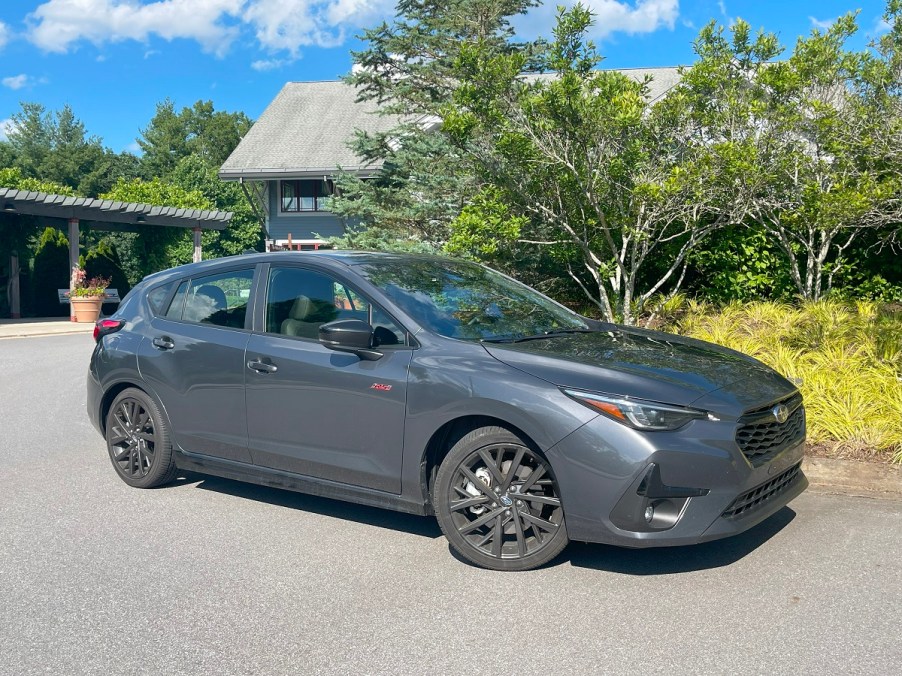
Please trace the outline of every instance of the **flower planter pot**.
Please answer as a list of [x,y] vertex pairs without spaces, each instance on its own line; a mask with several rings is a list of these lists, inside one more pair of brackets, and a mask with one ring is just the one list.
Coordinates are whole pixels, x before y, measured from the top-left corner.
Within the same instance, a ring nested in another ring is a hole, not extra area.
[[100,315],[101,309],[104,299],[103,297],[71,297],[70,300],[73,310],[75,321],[81,323],[92,323],[97,321]]

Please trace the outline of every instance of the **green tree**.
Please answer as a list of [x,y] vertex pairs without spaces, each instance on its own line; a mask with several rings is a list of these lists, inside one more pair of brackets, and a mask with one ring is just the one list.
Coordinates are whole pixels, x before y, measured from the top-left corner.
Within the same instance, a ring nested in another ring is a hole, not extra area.
[[191,107],[176,111],[174,103],[168,98],[158,104],[155,113],[146,128],[142,130],[138,143],[142,151],[141,165],[145,178],[168,178],[175,170],[180,160],[191,155],[198,156],[207,166],[219,168],[250,128],[253,122],[242,112],[231,113],[215,110],[211,101],[198,101]]
[[[123,258],[133,264],[124,266],[131,282],[136,282],[148,274],[174,266],[191,262],[193,254],[193,237],[190,229],[161,226],[145,226],[137,234],[126,234],[115,239],[116,246],[124,253]],[[149,181],[134,179],[130,181],[121,180],[107,193],[100,197],[106,199],[143,203],[151,205],[210,210],[216,208],[200,191],[194,190],[189,191],[175,184],[156,179]]]
[[136,158],[128,153],[118,154],[103,147],[101,138],[87,135],[85,126],[67,105],[61,111],[49,112],[41,104],[23,103],[20,111],[12,115],[13,123],[7,135],[6,154],[15,166],[27,177],[67,186],[80,195],[94,197],[109,189],[118,177],[131,178],[136,175]]
[[205,231],[203,235],[203,245],[206,257],[234,255],[249,250],[262,250],[264,241],[264,232],[246,197],[237,183],[221,181],[218,176],[217,167],[210,166],[200,155],[192,154],[181,159],[171,175],[171,181],[189,193],[196,192],[202,194],[216,210],[233,213],[228,229],[220,231]]
[[691,134],[695,147],[710,149],[723,204],[733,221],[762,229],[785,256],[796,293],[805,299],[818,299],[833,286],[835,278],[848,270],[848,253],[865,229],[876,227],[882,204],[898,190],[898,177],[875,169],[867,159],[876,140],[871,109],[855,93],[860,87],[864,55],[846,50],[846,42],[857,30],[854,14],[841,17],[826,31],[813,30],[809,37],[799,39],[789,59],[777,60],[782,51],[775,35],[764,33],[753,35],[747,22],[736,21],[728,38],[723,28],[712,23],[703,29],[695,46],[699,61],[686,72],[674,96],[686,101],[693,119]]
[[68,288],[70,283],[69,256],[69,245],[67,237],[57,229],[48,227],[42,233],[37,243],[32,270],[32,287],[34,295],[33,308],[37,315],[43,317],[67,316],[69,312],[68,306],[59,303],[57,289]]
[[[444,127],[460,148],[476,161],[483,182],[492,185],[518,221],[516,245],[531,247],[554,259],[606,319],[632,323],[652,295],[679,290],[690,253],[726,219],[716,213],[716,195],[709,187],[712,177],[705,148],[689,148],[684,140],[688,118],[680,97],[652,106],[648,101],[648,82],[638,82],[618,72],[597,70],[601,58],[586,33],[593,20],[590,12],[579,4],[570,10],[560,9],[553,41],[538,54],[540,69],[553,72],[554,77],[524,78],[529,63],[525,52],[500,54],[478,42],[461,47],[453,104],[443,109]],[[458,219],[455,240],[480,235],[470,227],[481,219]]]
[[333,209],[357,230],[371,228],[387,230],[392,234],[374,240],[395,241],[400,235],[438,247],[448,238],[450,223],[479,188],[469,157],[453,145],[441,130],[440,112],[459,83],[455,65],[462,46],[479,39],[486,49],[497,53],[532,52],[534,47],[515,42],[510,20],[536,4],[535,0],[453,0],[444,3],[433,0],[400,0],[394,20],[363,32],[366,49],[352,53],[356,66],[345,81],[357,88],[358,100],[379,102],[379,113],[398,121],[387,131],[380,133],[359,132],[349,145],[364,163],[379,167],[372,179],[364,180],[346,173],[337,180],[338,194],[333,200]]

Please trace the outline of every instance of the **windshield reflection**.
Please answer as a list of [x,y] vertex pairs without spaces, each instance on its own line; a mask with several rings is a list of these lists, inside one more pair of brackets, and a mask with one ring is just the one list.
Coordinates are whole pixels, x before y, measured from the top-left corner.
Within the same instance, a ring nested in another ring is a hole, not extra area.
[[460,261],[440,260],[407,260],[391,262],[368,262],[360,267],[359,271],[406,312],[428,329],[443,336],[472,341],[513,339],[562,330],[590,328],[580,316],[546,298],[530,288],[482,266]]

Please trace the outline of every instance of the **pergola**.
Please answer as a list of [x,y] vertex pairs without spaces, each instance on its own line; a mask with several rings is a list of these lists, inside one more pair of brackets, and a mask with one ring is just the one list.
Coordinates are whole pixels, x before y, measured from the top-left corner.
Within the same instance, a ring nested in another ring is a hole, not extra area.
[[[232,217],[232,212],[211,211],[88,198],[66,196],[6,188],[0,188],[0,217],[39,216],[41,224],[68,230],[70,270],[79,263],[79,233],[82,226],[90,229],[123,232],[139,232],[148,226],[161,226],[187,228],[192,229],[194,234],[194,262],[202,259],[201,231],[205,229],[221,230],[227,227]],[[17,281],[12,288],[11,306],[13,318],[19,314],[19,291]]]

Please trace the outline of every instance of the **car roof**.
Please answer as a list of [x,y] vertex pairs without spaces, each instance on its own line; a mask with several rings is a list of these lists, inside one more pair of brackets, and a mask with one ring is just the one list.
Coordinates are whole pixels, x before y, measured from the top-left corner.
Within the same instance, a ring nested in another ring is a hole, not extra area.
[[151,274],[143,279],[147,282],[162,281],[169,278],[193,275],[208,271],[212,272],[222,267],[229,267],[233,265],[254,264],[269,262],[302,261],[306,259],[313,259],[334,266],[353,267],[377,262],[407,264],[417,261],[442,261],[459,263],[463,261],[436,255],[388,252],[381,252],[350,250],[321,250],[300,252],[294,251],[270,252],[256,252],[212,259],[179,266]]

